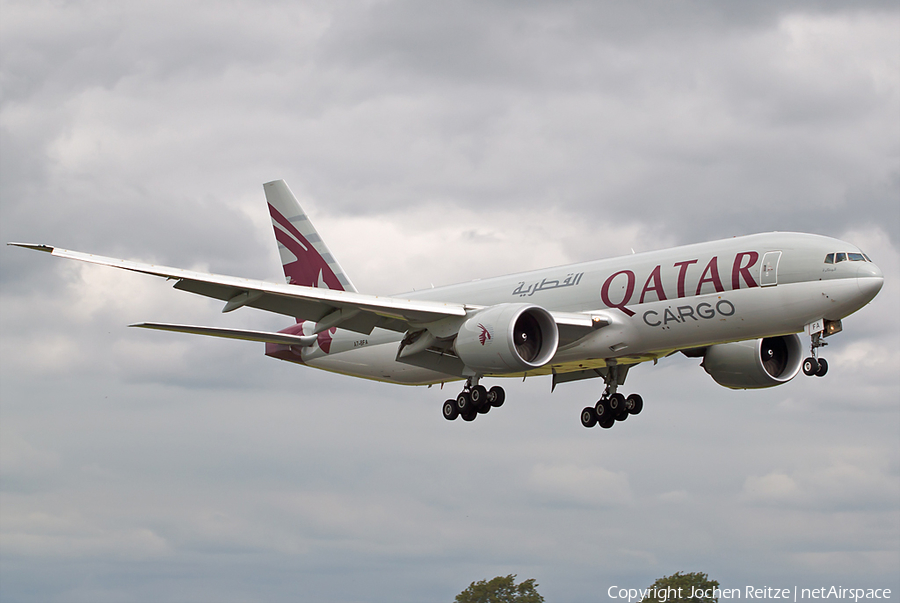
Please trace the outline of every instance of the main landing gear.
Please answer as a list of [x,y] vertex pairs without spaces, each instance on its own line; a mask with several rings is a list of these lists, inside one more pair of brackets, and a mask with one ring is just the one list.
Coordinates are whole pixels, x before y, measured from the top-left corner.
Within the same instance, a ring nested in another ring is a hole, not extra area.
[[592,407],[585,407],[581,413],[581,422],[584,427],[589,428],[599,424],[603,429],[609,429],[618,421],[625,421],[629,415],[636,415],[640,413],[643,407],[642,397],[638,394],[631,394],[626,397],[616,391],[619,384],[623,383],[627,367],[611,365],[604,376],[606,387],[599,401]]
[[829,345],[822,340],[822,331],[811,335],[811,356],[807,358],[803,361],[802,368],[803,373],[808,376],[815,376],[822,377],[827,373],[828,367],[827,361],[823,358],[817,358],[817,349]]
[[446,400],[442,409],[445,419],[454,420],[460,416],[466,421],[472,421],[480,414],[487,414],[491,408],[502,406],[505,400],[505,392],[502,387],[495,386],[488,389],[478,384],[478,378],[470,378],[463,390],[455,399]]
[[581,422],[584,427],[589,428],[599,424],[603,429],[609,429],[618,421],[625,421],[629,415],[636,415],[640,413],[643,407],[642,397],[638,394],[631,394],[627,397],[618,393],[609,394],[607,390],[594,407],[585,407],[581,413]]

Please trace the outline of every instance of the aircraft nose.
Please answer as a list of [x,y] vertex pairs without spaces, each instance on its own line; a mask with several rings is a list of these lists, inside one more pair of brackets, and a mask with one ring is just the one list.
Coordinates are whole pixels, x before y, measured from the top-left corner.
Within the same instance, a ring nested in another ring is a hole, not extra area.
[[880,268],[873,263],[866,263],[860,265],[857,271],[857,283],[861,294],[865,296],[868,301],[874,298],[881,289],[883,285],[883,274]]

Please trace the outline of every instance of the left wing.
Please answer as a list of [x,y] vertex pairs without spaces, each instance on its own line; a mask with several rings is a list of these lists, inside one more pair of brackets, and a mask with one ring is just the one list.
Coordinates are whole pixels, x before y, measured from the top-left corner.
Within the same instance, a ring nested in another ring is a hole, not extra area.
[[376,326],[400,332],[408,331],[410,323],[423,324],[450,317],[464,317],[470,308],[461,304],[376,296],[344,291],[295,285],[278,284],[257,280],[198,272],[107,257],[38,244],[8,243],[12,245],[47,252],[52,255],[176,280],[174,288],[225,301],[223,312],[229,312],[240,307],[247,306],[317,323],[316,333],[337,326],[369,335]]
[[[404,332],[447,318],[462,318],[483,307],[463,304],[370,295],[354,292],[304,286],[272,283],[264,281],[199,272],[94,255],[41,244],[7,243],[16,246],[46,252],[55,256],[162,277],[176,281],[174,288],[224,301],[223,313],[247,306],[316,323],[314,335],[336,326],[369,335],[375,327]],[[551,312],[560,329],[568,335],[564,340],[576,339],[582,335],[608,323],[606,319],[581,313]],[[184,328],[177,329],[155,325],[149,328],[206,334]],[[230,335],[234,338],[253,338]],[[223,332],[217,336],[228,336]]]

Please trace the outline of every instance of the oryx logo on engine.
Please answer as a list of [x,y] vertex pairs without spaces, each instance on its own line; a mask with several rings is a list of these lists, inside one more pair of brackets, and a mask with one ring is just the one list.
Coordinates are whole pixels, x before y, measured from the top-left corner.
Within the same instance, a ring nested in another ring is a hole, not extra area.
[[492,339],[492,335],[490,331],[487,327],[480,323],[479,322],[478,327],[482,330],[478,337],[481,344],[483,346]]

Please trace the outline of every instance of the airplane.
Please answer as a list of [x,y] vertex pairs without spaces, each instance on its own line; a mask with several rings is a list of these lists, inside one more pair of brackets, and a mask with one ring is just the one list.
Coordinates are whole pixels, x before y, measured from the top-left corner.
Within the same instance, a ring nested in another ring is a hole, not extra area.
[[[147,322],[128,326],[265,343],[265,356],[345,375],[404,385],[432,385],[464,380],[462,392],[442,404],[445,419],[470,421],[505,403],[505,389],[480,384],[486,378],[551,375],[551,393],[559,384],[598,377],[606,385],[599,400],[581,411],[582,426],[607,428],[641,412],[644,399],[638,394],[619,394],[631,367],[678,353],[701,360],[701,366],[720,385],[737,390],[781,386],[802,371],[807,376],[825,376],[829,364],[817,354],[828,338],[842,330],[842,319],[866,306],[883,286],[883,272],[856,245],[820,235],[784,232],[764,233],[549,268],[389,296],[359,293],[282,179],[263,184],[286,283],[282,284],[192,271],[94,255],[41,244],[7,243],[65,258],[153,275],[176,281],[173,288],[224,301],[223,313],[247,306],[288,316],[296,322],[277,332]],[[805,356],[800,332],[810,337],[809,356]]]

